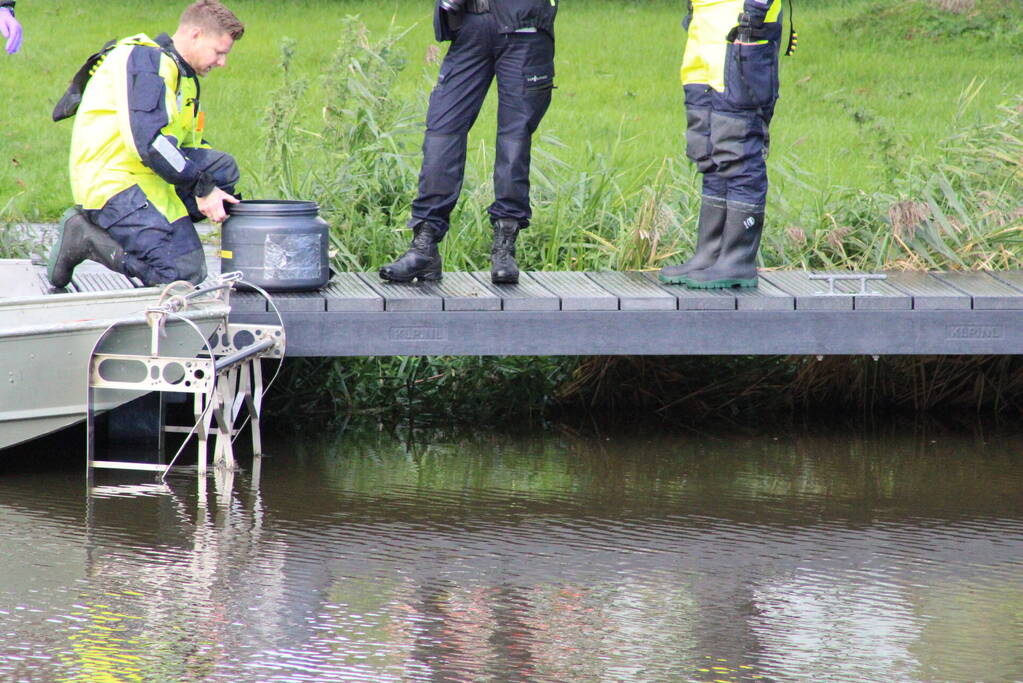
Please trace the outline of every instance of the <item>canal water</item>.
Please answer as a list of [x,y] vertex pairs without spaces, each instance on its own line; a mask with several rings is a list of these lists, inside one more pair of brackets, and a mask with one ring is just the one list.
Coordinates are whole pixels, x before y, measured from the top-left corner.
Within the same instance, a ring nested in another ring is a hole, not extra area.
[[0,472],[0,680],[5,681],[837,681],[1023,681],[1023,439],[1010,434],[955,435],[920,429],[864,436],[857,432],[725,438],[634,432],[584,436],[561,430],[525,436],[351,432],[319,438],[304,434],[271,438],[257,472],[247,458],[234,478],[210,476],[201,488],[193,472],[177,472],[161,487],[145,476],[102,473],[88,494],[79,458]]

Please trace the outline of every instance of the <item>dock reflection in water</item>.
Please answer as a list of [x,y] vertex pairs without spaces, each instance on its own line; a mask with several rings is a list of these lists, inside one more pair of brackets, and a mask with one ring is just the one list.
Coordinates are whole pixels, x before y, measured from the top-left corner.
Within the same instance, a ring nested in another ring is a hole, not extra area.
[[1017,437],[788,437],[727,440],[629,436],[589,439],[547,434],[522,440],[481,434],[414,446],[375,432],[320,441],[281,439],[270,443],[257,488],[246,471],[230,482],[210,482],[204,505],[190,476],[173,476],[168,487],[106,488],[87,501],[81,470],[0,474],[0,681],[378,681],[1023,680],[1023,442]]

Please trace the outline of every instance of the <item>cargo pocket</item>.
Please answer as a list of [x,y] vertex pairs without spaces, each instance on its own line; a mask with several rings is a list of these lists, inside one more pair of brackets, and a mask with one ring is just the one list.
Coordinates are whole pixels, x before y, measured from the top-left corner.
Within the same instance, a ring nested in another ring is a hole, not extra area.
[[711,161],[718,173],[725,177],[733,176],[742,170],[742,161],[746,158],[748,145],[751,135],[751,121],[749,115],[728,115],[713,111],[710,116],[710,135]]
[[527,70],[525,77],[525,91],[528,96],[546,93],[553,89],[554,83],[553,63],[549,69],[541,69]]
[[529,41],[529,47],[523,75],[525,91],[527,96],[548,94],[554,87],[555,68],[554,63],[554,42],[548,35],[542,32],[527,34],[519,34],[521,38]]
[[101,227],[108,230],[115,227],[128,226],[141,226],[151,221],[141,221],[142,214],[151,206],[145,194],[137,184],[110,198],[95,215],[95,222]]
[[709,108],[688,106],[686,109],[687,127],[685,135],[687,157],[694,163],[700,172],[705,173],[713,170],[713,165],[710,158],[710,146],[711,112]]
[[551,103],[555,77],[554,60],[554,42],[546,33],[538,32],[536,33],[513,34],[517,40],[528,41],[528,51],[522,73],[524,96],[523,101],[526,131],[531,134],[535,131]]
[[725,100],[738,109],[754,109],[772,105],[777,97],[778,43],[773,41],[752,45],[728,44],[726,52],[725,85]]

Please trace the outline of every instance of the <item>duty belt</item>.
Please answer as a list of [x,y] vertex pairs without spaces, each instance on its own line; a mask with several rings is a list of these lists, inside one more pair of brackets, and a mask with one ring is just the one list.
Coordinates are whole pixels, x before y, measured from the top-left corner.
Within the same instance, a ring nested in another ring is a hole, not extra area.
[[465,10],[467,13],[480,14],[491,12],[491,7],[490,0],[466,0],[465,5]]

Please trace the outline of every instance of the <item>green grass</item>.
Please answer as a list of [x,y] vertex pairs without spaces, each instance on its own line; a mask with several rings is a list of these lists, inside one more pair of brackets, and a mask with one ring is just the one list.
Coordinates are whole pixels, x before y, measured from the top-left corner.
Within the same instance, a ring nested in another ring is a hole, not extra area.
[[[817,188],[842,186],[869,193],[887,186],[890,177],[876,138],[883,134],[893,155],[934,154],[936,141],[947,135],[956,116],[956,98],[974,78],[985,81],[967,116],[981,121],[993,118],[995,106],[1023,89],[1023,77],[1001,36],[951,30],[908,38],[907,27],[930,17],[903,13],[894,17],[870,9],[891,5],[863,0],[827,3],[804,0],[795,6],[801,45],[796,57],[782,60],[782,96],[773,128],[772,169],[795,162]],[[684,42],[681,2],[624,3],[619,0],[574,0],[563,5],[558,18],[557,85],[555,101],[540,131],[565,145],[549,150],[577,169],[594,153],[608,155],[616,145],[614,163],[625,179],[647,184],[665,157],[682,159],[684,118],[677,74]],[[0,58],[0,207],[10,201],[13,215],[34,220],[54,220],[70,201],[66,165],[70,125],[49,122],[52,105],[83,58],[111,37],[173,30],[180,5],[137,1],[57,0],[26,4],[19,14],[27,33],[21,54]],[[337,42],[351,38],[343,34],[344,16],[357,13],[375,37],[392,24],[409,29],[401,44],[410,62],[397,81],[394,96],[422,103],[438,69],[426,59],[433,42],[429,2],[405,0],[290,0],[284,4],[237,0],[229,4],[247,24],[247,33],[231,55],[228,68],[216,71],[203,83],[210,140],[236,155],[249,174],[260,173],[260,124],[268,92],[280,82],[276,65],[283,36],[295,39],[294,71],[314,78],[326,71]],[[473,132],[475,176],[486,178],[494,132],[493,96]],[[812,197],[788,196],[785,202],[799,206]]]

